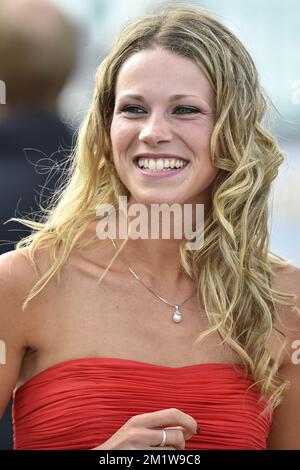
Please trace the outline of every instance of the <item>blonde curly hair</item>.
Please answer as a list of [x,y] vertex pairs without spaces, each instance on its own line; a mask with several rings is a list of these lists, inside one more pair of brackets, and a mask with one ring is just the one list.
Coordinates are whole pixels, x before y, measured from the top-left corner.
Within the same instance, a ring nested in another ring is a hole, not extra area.
[[[42,220],[38,222],[19,219],[34,231],[17,245],[18,250],[27,246],[30,259],[35,264],[35,250],[43,243],[50,245],[51,267],[39,280],[29,294],[24,306],[41,291],[53,276],[58,275],[73,248],[81,243],[80,238],[91,222],[96,220],[95,213],[97,205],[107,203],[118,209],[119,195],[130,195],[116,173],[111,154],[110,128],[115,102],[115,84],[121,66],[133,53],[158,46],[190,59],[201,68],[215,92],[217,120],[211,138],[211,156],[213,164],[219,169],[212,190],[212,209],[205,221],[203,247],[194,251],[184,250],[184,239],[180,246],[180,260],[185,271],[195,282],[211,327],[199,335],[194,344],[215,331],[222,337],[222,343],[229,345],[239,356],[246,369],[260,388],[262,397],[268,397],[268,402],[273,408],[280,403],[288,382],[278,375],[279,365],[267,349],[267,341],[271,334],[277,305],[291,305],[288,301],[294,295],[275,291],[271,285],[272,266],[287,266],[287,262],[269,250],[268,201],[271,185],[283,160],[275,138],[263,128],[261,123],[270,103],[260,84],[257,71],[249,53],[234,34],[205,10],[185,5],[177,4],[163,7],[126,25],[121,32],[111,51],[97,70],[95,92],[90,109],[80,129],[77,145],[72,156],[72,165],[65,183],[55,195]],[[220,143],[221,157],[216,155],[216,143]],[[125,240],[109,265],[108,269],[125,244]]]

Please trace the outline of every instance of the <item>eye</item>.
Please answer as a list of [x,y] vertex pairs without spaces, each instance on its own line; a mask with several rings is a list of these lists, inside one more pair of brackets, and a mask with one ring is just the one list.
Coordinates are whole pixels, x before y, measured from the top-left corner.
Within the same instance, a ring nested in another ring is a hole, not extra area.
[[137,106],[126,106],[122,108],[121,109],[122,112],[126,112],[134,114],[139,114],[141,113],[137,111],[141,111],[143,112],[145,111],[141,108]]
[[[179,109],[183,109],[187,112],[181,113],[178,114],[198,114],[202,112],[200,110],[196,108],[192,108],[185,106],[177,106],[175,109],[176,112]],[[139,112],[130,110],[138,110],[144,112],[144,110],[138,106],[126,106],[120,110],[125,113],[141,114]]]
[[178,110],[184,110],[184,112],[177,113],[180,114],[188,114],[201,113],[201,111],[199,109],[190,107],[183,106],[179,106],[175,108],[176,113]]

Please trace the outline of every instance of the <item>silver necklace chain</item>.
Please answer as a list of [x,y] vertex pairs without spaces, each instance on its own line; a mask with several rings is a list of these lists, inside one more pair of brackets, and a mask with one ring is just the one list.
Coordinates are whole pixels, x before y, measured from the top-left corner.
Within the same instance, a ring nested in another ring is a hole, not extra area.
[[[182,314],[179,308],[183,305],[191,298],[195,295],[197,289],[186,299],[180,304],[175,304],[175,305],[170,303],[166,300],[153,291],[150,287],[145,284],[140,278],[132,269],[129,265],[127,265],[120,257],[120,260],[123,264],[133,275],[143,286],[157,298],[161,300],[161,301],[174,308],[174,310],[172,318],[175,323],[178,323],[182,321]],[[117,249],[114,239],[111,238],[111,240],[115,249],[116,251]]]

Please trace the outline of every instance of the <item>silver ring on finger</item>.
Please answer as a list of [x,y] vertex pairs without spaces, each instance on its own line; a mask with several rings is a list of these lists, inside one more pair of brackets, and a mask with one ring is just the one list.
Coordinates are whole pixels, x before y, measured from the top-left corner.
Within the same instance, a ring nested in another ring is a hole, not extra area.
[[162,447],[166,445],[167,437],[166,433],[164,429],[161,429],[162,433],[162,438],[160,443],[159,446],[163,446]]

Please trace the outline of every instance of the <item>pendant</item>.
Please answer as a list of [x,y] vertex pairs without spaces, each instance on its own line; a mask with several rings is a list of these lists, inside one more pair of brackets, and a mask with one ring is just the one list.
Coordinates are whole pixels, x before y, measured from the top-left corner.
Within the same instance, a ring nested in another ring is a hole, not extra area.
[[175,323],[178,323],[182,321],[182,315],[179,309],[179,305],[175,305],[175,307],[174,311],[173,316],[172,318]]

